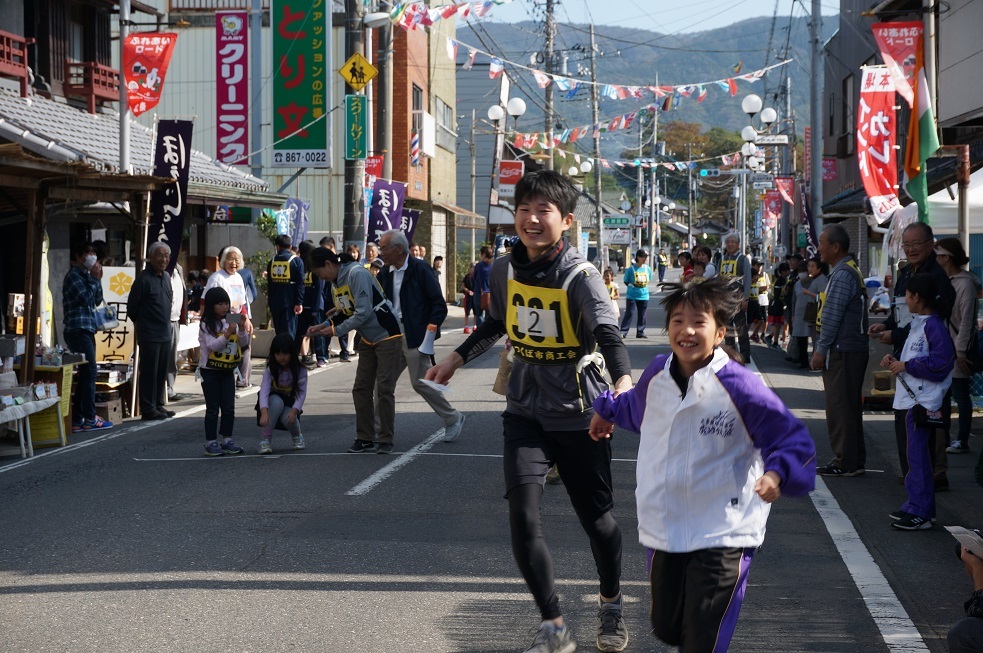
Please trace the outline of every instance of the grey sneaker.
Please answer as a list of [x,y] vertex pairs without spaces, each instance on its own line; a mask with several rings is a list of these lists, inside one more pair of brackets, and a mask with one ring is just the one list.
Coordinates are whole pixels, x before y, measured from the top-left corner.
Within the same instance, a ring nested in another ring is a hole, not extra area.
[[272,451],[271,440],[267,438],[262,438],[259,444],[258,450],[258,454],[263,455],[268,454],[272,454],[273,450]]
[[460,436],[466,417],[464,413],[459,411],[458,416],[454,424],[445,427],[445,431],[443,439],[444,442],[453,442]]
[[394,447],[393,443],[378,442],[380,443],[376,443],[376,453],[381,454],[392,454]]
[[565,625],[558,629],[552,622],[544,621],[539,628],[531,645],[524,653],[572,653],[577,648],[572,633],[569,627]]
[[297,434],[296,436],[292,436],[292,442],[294,450],[303,450],[306,446],[304,438],[302,434]]
[[599,622],[597,630],[597,650],[604,652],[620,652],[626,649],[628,642],[628,633],[622,615],[622,603],[606,603],[602,602],[599,608],[598,616]]

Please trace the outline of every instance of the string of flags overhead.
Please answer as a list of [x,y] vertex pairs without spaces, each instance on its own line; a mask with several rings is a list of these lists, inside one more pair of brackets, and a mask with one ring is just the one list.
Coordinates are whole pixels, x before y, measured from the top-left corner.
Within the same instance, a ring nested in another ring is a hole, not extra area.
[[481,18],[485,17],[493,6],[512,3],[512,0],[480,0],[480,1],[449,4],[437,7],[432,7],[424,2],[396,2],[390,12],[390,21],[407,31],[432,25],[442,19],[448,19],[455,16],[466,18],[474,17]]
[[[715,162],[719,161],[722,166],[733,166],[740,165],[742,158],[740,151],[732,153],[683,161],[658,161],[653,158],[619,159],[613,160],[602,158],[598,159],[584,154],[557,149],[556,154],[565,161],[568,157],[578,164],[587,160],[594,165],[600,165],[604,169],[611,169],[613,165],[618,168],[639,167],[646,169],[661,167],[671,171],[685,171],[691,168],[696,168],[699,163]],[[530,148],[520,145],[518,136],[513,146],[528,153]],[[537,145],[545,146],[545,141],[533,143],[532,148]],[[542,134],[535,134],[534,136],[546,136]]]

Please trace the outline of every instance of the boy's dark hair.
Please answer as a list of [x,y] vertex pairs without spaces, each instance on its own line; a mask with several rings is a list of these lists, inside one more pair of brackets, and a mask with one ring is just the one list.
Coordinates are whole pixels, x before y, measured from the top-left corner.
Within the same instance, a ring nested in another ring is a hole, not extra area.
[[562,217],[573,213],[579,196],[579,192],[568,179],[558,172],[549,170],[541,170],[525,174],[515,186],[515,206],[517,207],[529,198],[538,196],[544,198],[555,205]]
[[[929,273],[918,273],[910,278],[906,286],[906,291],[917,295],[924,303],[928,308],[937,312],[941,315],[944,311],[947,302],[945,298],[941,295],[939,282],[933,274]],[[949,307],[949,313],[951,313],[951,307]]]
[[319,242],[319,246],[323,247],[327,247],[329,244],[333,246],[336,245],[334,237],[326,236],[321,238]]
[[298,255],[305,264],[305,269],[310,269],[310,256],[313,251],[319,249],[310,239],[300,242],[297,248],[298,251]]
[[286,234],[282,234],[277,236],[274,242],[277,249],[280,250],[286,249],[290,249],[292,245],[292,241],[290,236]]
[[324,267],[326,263],[330,262],[334,264],[341,264],[353,262],[354,258],[349,253],[337,253],[319,246],[311,252],[309,257],[312,269]]
[[688,305],[699,310],[712,314],[718,327],[730,324],[740,308],[743,298],[743,285],[730,278],[716,276],[701,283],[690,282],[680,283],[664,283],[659,286],[670,293],[660,301],[666,312],[666,329],[668,329],[673,313],[679,306]]
[[231,300],[226,290],[220,286],[214,286],[206,292],[202,302],[204,302],[202,312],[200,319],[201,323],[212,336],[218,335],[221,328],[221,321],[216,315],[214,309],[216,304],[223,303],[227,303],[231,304]]
[[776,273],[789,272],[790,268],[789,264],[785,262],[781,262],[775,269]]
[[271,373],[274,382],[279,383],[279,375],[283,370],[276,359],[276,354],[281,353],[286,353],[290,354],[290,361],[287,366],[292,376],[292,384],[291,393],[296,394],[297,390],[297,386],[300,374],[300,364],[295,345],[294,340],[289,333],[282,333],[275,336],[271,343],[268,355],[267,366]]
[[680,252],[677,256],[677,260],[683,261],[687,263],[691,263],[694,260],[692,254],[689,252],[683,251],[685,252]]

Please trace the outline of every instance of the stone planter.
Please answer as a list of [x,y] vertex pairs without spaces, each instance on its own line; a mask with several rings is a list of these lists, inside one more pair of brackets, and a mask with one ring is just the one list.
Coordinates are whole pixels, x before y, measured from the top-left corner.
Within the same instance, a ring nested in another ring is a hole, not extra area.
[[254,361],[259,360],[264,360],[268,357],[271,344],[276,332],[271,329],[255,329],[252,336],[252,340],[250,346],[251,356]]

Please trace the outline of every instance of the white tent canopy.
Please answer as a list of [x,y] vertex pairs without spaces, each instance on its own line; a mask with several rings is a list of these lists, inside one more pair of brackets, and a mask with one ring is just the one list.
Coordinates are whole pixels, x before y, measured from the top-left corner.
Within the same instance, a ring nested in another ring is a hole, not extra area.
[[[956,235],[958,226],[958,196],[957,187],[954,183],[951,190],[957,199],[951,199],[948,191],[944,189],[931,195],[928,200],[930,221],[933,231],[937,234]],[[983,168],[971,174],[968,190],[969,216],[970,233],[983,233]]]

